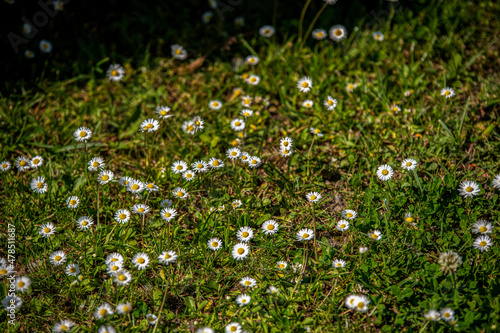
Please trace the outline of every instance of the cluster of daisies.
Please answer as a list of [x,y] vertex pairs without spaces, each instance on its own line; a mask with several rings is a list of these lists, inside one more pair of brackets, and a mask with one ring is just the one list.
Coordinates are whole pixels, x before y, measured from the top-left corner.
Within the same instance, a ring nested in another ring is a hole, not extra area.
[[424,313],[424,317],[430,321],[438,321],[443,320],[453,326],[458,326],[456,317],[455,316],[454,310],[448,307],[446,307],[439,311],[433,309],[428,311]]

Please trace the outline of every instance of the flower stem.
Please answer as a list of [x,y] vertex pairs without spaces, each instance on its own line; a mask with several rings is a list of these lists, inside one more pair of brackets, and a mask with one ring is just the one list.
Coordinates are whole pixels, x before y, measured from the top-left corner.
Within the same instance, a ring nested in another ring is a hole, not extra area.
[[299,31],[298,40],[299,42],[302,41],[302,32],[303,22],[305,15],[307,9],[311,1],[312,0],[307,0],[302,10],[300,19],[299,24]]
[[329,4],[325,2],[325,3],[320,10],[319,10],[309,26],[308,29],[304,35],[303,38],[301,45],[301,49],[302,48],[310,33],[313,28],[314,25],[321,14],[325,9],[328,5]]

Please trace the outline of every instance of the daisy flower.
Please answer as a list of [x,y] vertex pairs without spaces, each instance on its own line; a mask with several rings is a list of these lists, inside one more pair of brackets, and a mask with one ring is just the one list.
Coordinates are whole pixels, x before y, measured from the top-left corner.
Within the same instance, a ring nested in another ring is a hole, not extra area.
[[251,96],[247,95],[242,97],[242,105],[245,107],[250,107],[252,100]]
[[411,225],[416,225],[416,223],[414,223],[414,219],[415,220],[411,212],[406,212],[404,216],[404,221],[410,224]]
[[221,205],[217,208],[219,212],[222,211],[226,210],[225,209],[225,206],[223,205]]
[[177,44],[175,44],[171,46],[171,53],[173,58],[180,60],[184,60],[187,56],[187,51],[181,46]]
[[278,293],[279,290],[274,286],[270,285],[272,286],[269,286],[266,290],[267,293],[274,294]]
[[43,157],[39,156],[34,156],[30,161],[30,167],[34,169],[36,169],[41,166],[42,166],[43,162]]
[[97,332],[98,333],[117,333],[116,329],[111,325],[107,325],[109,326],[100,326]]
[[47,192],[48,188],[47,182],[46,184],[45,182],[45,178],[43,177],[37,177],[33,179],[30,184],[31,189],[36,193],[41,194]]
[[191,181],[195,179],[195,173],[192,171],[190,170],[188,170],[186,171],[182,174],[182,176],[186,181]]
[[332,266],[335,268],[342,268],[346,266],[346,262],[343,260],[337,259],[332,261]]
[[417,161],[416,161],[413,159],[406,159],[402,161],[401,167],[404,169],[410,171],[415,169],[417,165]]
[[254,235],[253,231],[250,227],[246,226],[245,227],[241,227],[237,233],[237,238],[239,241],[246,242],[250,241],[253,237]]
[[346,90],[349,92],[351,92],[355,90],[358,86],[358,84],[356,83],[348,83],[346,87]]
[[382,238],[382,235],[381,231],[377,230],[372,231],[374,232],[368,232],[368,236],[374,240],[378,241],[379,240]]
[[251,156],[249,160],[248,165],[252,168],[258,168],[262,163],[261,159],[259,157],[255,156]]
[[35,53],[31,50],[27,49],[28,50],[25,50],[24,54],[27,59],[33,59],[35,57]]
[[310,192],[306,194],[306,197],[309,202],[315,203],[319,201],[322,197],[322,195],[320,193],[316,192]]
[[453,89],[449,87],[448,87],[441,89],[441,96],[445,96],[447,98],[445,99],[455,96],[455,93]]
[[231,148],[227,150],[226,155],[229,159],[236,159],[240,157],[241,153],[240,149],[236,148]]
[[62,265],[66,260],[66,256],[64,252],[62,251],[54,251],[49,257],[50,263],[56,266]]
[[76,209],[78,206],[80,201],[78,197],[76,196],[71,196],[66,199],[66,204],[68,208],[72,209]]
[[278,223],[274,220],[267,220],[269,221],[265,221],[262,225],[262,228],[263,232],[267,235],[272,235],[278,232],[279,228],[279,227]]
[[244,259],[249,255],[250,249],[249,251],[249,246],[245,243],[237,243],[237,244],[233,246],[232,253],[233,258],[239,261]]
[[352,220],[356,218],[357,214],[354,210],[345,210],[341,213],[342,217],[343,217],[349,220]]
[[114,215],[114,219],[119,223],[123,224],[129,221],[130,219],[130,211],[129,211],[126,209],[119,209]]
[[50,53],[52,50],[52,45],[49,41],[45,40],[41,40],[39,44],[39,46],[40,50],[44,53]]
[[253,65],[257,65],[259,62],[259,57],[251,55],[252,56],[247,56],[245,59],[245,63],[248,64]]
[[131,208],[133,212],[138,214],[143,215],[147,214],[150,210],[150,207],[144,204],[137,204],[133,206]]
[[293,146],[293,142],[292,138],[289,137],[285,137],[280,140],[280,147],[287,148],[291,148]]
[[241,279],[239,283],[244,287],[252,288],[252,287],[256,286],[256,280],[253,278],[249,277],[245,277]]
[[249,109],[243,109],[240,113],[240,115],[245,116],[243,117],[247,118],[253,115],[253,111]]
[[399,113],[397,112],[401,111],[400,107],[396,105],[392,105],[390,108],[390,110],[396,113]]
[[129,184],[129,182],[134,181],[134,179],[130,177],[124,176],[126,177],[121,177],[119,180],[120,185],[125,186],[123,187],[127,187]]
[[332,27],[331,27],[329,31],[329,35],[331,39],[337,42],[341,41],[342,40],[347,37],[347,32],[346,28],[342,25],[336,25]]
[[103,170],[98,174],[97,178],[98,182],[102,185],[106,184],[113,180],[114,176],[114,174],[112,171],[108,170]]
[[302,104],[302,106],[309,109],[310,108],[312,108],[313,104],[314,104],[312,100],[305,100]]
[[296,239],[299,241],[306,241],[311,239],[314,237],[314,233],[313,230],[306,228],[302,229],[296,234]]
[[275,32],[275,28],[269,25],[264,25],[266,26],[262,26],[259,30],[259,34],[264,37],[271,37]]
[[234,22],[236,26],[236,27],[240,27],[244,26],[245,21],[243,17],[236,17],[234,21]]
[[92,136],[92,132],[89,128],[85,127],[79,127],[73,134],[74,137],[77,142],[84,142],[88,141],[91,137]]
[[221,160],[214,157],[212,157],[208,162],[208,166],[213,169],[223,168],[224,166],[224,162]]
[[108,79],[108,80],[118,82],[122,80],[124,78],[125,74],[125,70],[121,65],[117,64],[112,64],[108,69],[106,74]]
[[312,88],[313,83],[311,78],[309,77],[303,77],[298,81],[297,85],[297,89],[298,88],[300,92],[304,92],[305,93],[309,92]]
[[167,222],[168,222],[175,218],[176,214],[177,216],[177,212],[175,209],[171,208],[165,208],[160,211],[161,218]]
[[487,251],[488,251],[489,247],[490,247],[494,244],[493,243],[490,237],[490,236],[486,235],[482,235],[475,239],[472,246],[478,249],[482,251],[480,252]]
[[199,116],[195,116],[194,118],[193,116],[192,122],[193,122],[195,127],[195,131],[200,131],[204,129],[204,123],[205,123],[203,119]]
[[148,255],[146,253],[142,252],[139,253],[138,253],[132,258],[132,262],[137,269],[142,270],[146,268],[149,264],[150,260]]
[[286,268],[288,265],[286,261],[278,261],[276,266],[278,266],[276,267],[280,270],[282,270],[286,269]]
[[327,110],[331,111],[335,109],[337,105],[338,101],[330,96],[328,96],[325,100],[323,104],[327,107]]
[[260,77],[257,75],[251,74],[246,81],[248,84],[256,86],[257,85],[260,83]]
[[[500,174],[496,176],[495,176],[493,180],[492,181],[492,186],[496,189],[500,189]],[[9,166],[10,168],[10,163]]]
[[319,128],[314,128],[312,127],[309,129],[312,134],[317,136],[319,137],[323,137],[324,135]]
[[159,191],[159,187],[153,183],[144,183],[145,187],[146,190],[150,193],[154,192]]
[[440,313],[438,311],[434,310],[430,310],[424,314],[424,317],[429,320],[434,321],[439,321],[441,317]]
[[105,317],[105,316],[112,315],[114,312],[113,308],[107,303],[103,303],[97,308],[94,314],[94,317],[98,320],[99,320]]
[[174,251],[163,251],[158,257],[158,261],[161,263],[165,265],[169,265],[170,263],[174,263],[177,259],[178,256],[176,252]]
[[179,199],[186,199],[189,195],[185,189],[181,187],[176,187],[172,192],[175,197]]
[[[131,273],[124,269],[121,269],[114,274],[114,283],[115,283],[119,286],[124,286],[130,284],[131,280],[132,282],[132,277]],[[117,309],[118,311],[118,306]]]
[[343,232],[349,229],[349,222],[345,220],[339,220],[336,225],[336,229]]
[[208,163],[204,161],[200,160],[201,161],[197,161],[191,164],[191,168],[197,173],[207,172],[208,170]]
[[373,38],[377,41],[382,41],[384,40],[384,36],[381,32],[377,31],[375,32],[374,32],[372,36],[373,36]]
[[187,163],[183,161],[179,160],[179,161],[174,162],[171,167],[171,169],[174,173],[179,174],[177,173],[182,173],[186,171],[187,171],[188,167]]
[[93,220],[91,217],[85,216],[81,216],[76,222],[80,230],[85,230],[89,228],[93,225]]
[[80,269],[78,264],[68,264],[65,269],[65,273],[70,276],[78,276],[76,275],[80,274]]
[[159,106],[155,109],[157,110],[154,112],[158,114],[160,119],[166,119],[173,116],[174,115],[168,114],[170,112],[171,108],[167,106]]
[[107,266],[107,273],[114,276],[115,275],[121,270],[123,269],[123,263],[119,262],[115,262],[117,263],[109,263]]
[[237,295],[236,302],[240,307],[246,305],[250,303],[251,299],[252,298],[248,295],[246,294],[242,294],[238,296]]
[[472,229],[472,233],[477,234],[475,233],[486,234],[492,233],[493,229],[493,227],[492,223],[488,222],[487,220],[481,219],[479,220],[477,220],[474,224]]
[[127,302],[128,303],[121,303],[117,304],[116,309],[119,314],[127,314],[131,312],[132,310],[132,308],[131,303]]
[[195,125],[193,121],[184,121],[182,125],[182,130],[187,134],[194,135],[196,131],[196,129]]
[[29,23],[24,23],[22,28],[22,32],[26,35],[30,35],[32,31],[32,25]]
[[217,0],[208,0],[209,5],[212,9],[216,9],[218,5]]
[[246,125],[244,120],[240,119],[235,119],[230,122],[230,127],[235,131],[242,131],[245,129],[245,125]]
[[202,19],[203,23],[209,23],[213,16],[213,12],[211,11],[207,11],[202,14]]
[[45,237],[50,237],[50,235],[55,234],[56,227],[50,222],[41,225],[39,229],[39,234],[43,236],[41,237],[47,238]]
[[323,29],[316,29],[312,31],[312,35],[314,39],[318,40],[322,40],[327,37],[327,32]]
[[145,184],[139,180],[133,179],[131,180],[130,180],[127,186],[127,190],[131,192],[132,193],[137,194],[141,192],[145,189]]
[[144,120],[141,124],[139,129],[140,130],[138,131],[151,133],[157,131],[159,128],[160,126],[159,121],[153,118],[149,118],[151,119]]
[[63,2],[59,0],[56,0],[52,2],[53,5],[55,10],[57,11],[61,11],[64,10],[64,2]]
[[246,152],[242,152],[241,155],[241,161],[244,163],[248,163],[250,159],[251,155]]
[[450,320],[454,319],[454,312],[452,308],[447,307],[440,310],[440,312],[441,318],[446,321],[450,321]]
[[350,309],[354,309],[356,306],[357,301],[358,299],[358,295],[352,294],[351,294],[347,296],[344,303],[346,307]]
[[16,291],[21,292],[26,292],[29,288],[31,284],[31,280],[29,277],[25,276],[20,276],[22,277],[17,277],[15,280],[15,287]]
[[368,305],[370,302],[369,298],[367,296],[363,295],[357,295],[357,297],[354,304],[354,309],[357,311],[362,312],[366,312],[368,309]]
[[203,328],[198,328],[195,333],[214,333],[214,330],[212,328],[208,327],[201,327]]
[[70,320],[65,319],[55,324],[54,325],[52,329],[53,332],[55,333],[66,332],[70,332],[72,327],[76,324]]
[[290,156],[293,153],[293,149],[292,148],[288,148],[280,147],[280,152],[279,150],[280,155],[286,157]]
[[105,163],[103,158],[99,157],[93,157],[88,163],[88,170],[91,171],[99,171],[97,170],[102,169],[105,167]]
[[113,263],[123,263],[124,261],[124,257],[120,254],[116,252],[115,252],[108,255],[105,260],[106,262],[106,264]]
[[460,195],[466,198],[475,196],[476,195],[480,192],[480,188],[478,184],[476,182],[470,181],[464,181],[460,184],[459,189]]
[[242,204],[241,200],[237,199],[238,200],[234,200],[232,203],[233,208],[235,209],[241,206]]
[[3,161],[1,162],[0,163],[0,171],[4,171],[2,172],[8,171],[11,167],[11,163],[7,161]]
[[219,250],[222,246],[222,240],[221,240],[218,238],[213,238],[209,240],[208,240],[207,244],[208,248],[214,251],[215,251]]
[[393,170],[391,166],[389,165],[381,165],[383,166],[379,166],[376,173],[378,177],[381,181],[386,181],[392,178],[393,172]]
[[168,199],[165,199],[160,202],[161,207],[163,208],[167,208],[171,207],[173,203],[172,200]]
[[6,263],[2,265],[0,265],[0,279],[7,276],[11,275],[12,272],[13,274],[13,269],[10,267],[13,267],[9,264],[8,266]]
[[219,110],[222,106],[222,102],[221,102],[218,100],[213,100],[211,101],[210,101],[208,106],[209,106],[210,109],[215,110]]
[[15,161],[15,165],[19,172],[25,171],[30,169],[30,160],[22,156],[18,156]]

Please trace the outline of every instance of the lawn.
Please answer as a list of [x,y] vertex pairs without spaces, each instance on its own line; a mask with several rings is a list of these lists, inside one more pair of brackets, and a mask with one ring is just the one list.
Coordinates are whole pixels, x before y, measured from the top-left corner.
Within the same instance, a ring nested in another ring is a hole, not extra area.
[[[28,45],[35,58],[27,59],[24,49],[12,59],[22,67],[4,70],[12,76],[4,82],[0,96],[0,233],[0,301],[0,330],[7,332],[417,332],[496,332],[500,321],[500,251],[498,247],[500,175],[499,86],[500,4],[492,1],[477,2],[452,1],[379,2],[374,10],[359,3],[307,0],[286,8],[286,2],[270,2],[265,9],[235,1],[227,11],[224,2],[179,10],[179,21],[191,11],[197,14],[193,31],[173,29],[160,38],[153,19],[168,8],[146,8],[137,19],[150,31],[107,45],[106,38],[131,27],[132,14],[104,29],[105,37],[82,34],[70,43],[55,20]],[[71,20],[76,4],[68,2],[57,19]],[[59,39],[56,43],[46,36],[52,30]],[[77,23],[73,29],[91,28]],[[66,46],[79,45],[79,52]]]

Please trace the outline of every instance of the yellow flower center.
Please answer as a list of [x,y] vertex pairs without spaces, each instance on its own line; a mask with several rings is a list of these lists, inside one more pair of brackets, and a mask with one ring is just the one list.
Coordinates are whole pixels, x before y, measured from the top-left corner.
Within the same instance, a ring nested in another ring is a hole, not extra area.
[[145,259],[141,257],[142,258],[140,258],[137,260],[139,264],[143,264],[145,261]]
[[38,182],[37,187],[39,188],[43,188],[44,186],[45,185],[41,182]]
[[323,37],[324,33],[323,35],[323,32],[318,32],[317,35],[317,37]]
[[61,327],[62,330],[65,331],[69,328],[67,326],[63,324]]
[[186,174],[186,178],[192,178],[192,174],[188,173]]
[[134,190],[138,190],[139,189],[139,185],[138,184],[134,184],[133,186],[132,184],[132,189]]
[[251,58],[250,57],[249,62],[254,63],[255,62],[255,58]]
[[254,83],[258,80],[254,77],[252,77],[251,79],[250,77],[250,82]]
[[361,309],[365,306],[364,302],[359,302],[357,305],[358,308]]
[[167,253],[164,255],[164,259],[166,260],[170,259],[171,256]]
[[177,194],[178,197],[183,197],[184,195],[185,194],[181,191],[178,191]]
[[267,230],[274,230],[274,228],[275,228],[273,224],[269,224],[267,227]]
[[303,82],[302,85],[303,88],[307,88],[308,86],[308,82]]
[[26,165],[26,161],[20,161],[19,165],[20,163],[20,166],[25,166]]
[[163,215],[168,218],[171,216],[171,215],[172,214],[168,212]]
[[230,331],[232,332],[236,332],[237,331],[237,327],[235,326],[231,326]]
[[69,271],[72,273],[76,272],[76,268],[72,267],[71,267]]
[[337,36],[337,37],[342,35],[342,30],[338,29],[333,33]]
[[126,214],[124,213],[123,213],[119,215],[120,220],[121,219],[125,219],[126,218]]
[[237,154],[234,150],[232,153],[231,151],[231,156],[236,156]]
[[488,229],[484,226],[481,226],[479,229],[480,232],[485,233],[487,230]]
[[20,288],[24,287],[25,283],[23,281],[19,281],[17,285],[18,285],[19,289]]
[[279,264],[279,268],[282,269],[286,268],[285,267],[285,265],[283,264]]
[[385,175],[387,175],[389,173],[388,170],[384,169],[383,171],[382,169],[382,174]]
[[286,156],[289,152],[289,150],[283,150],[283,152]]
[[83,221],[82,224],[82,226],[85,226],[89,223],[87,221]]
[[215,102],[211,104],[213,105],[211,106],[217,107],[219,104],[217,102]]
[[466,189],[467,192],[472,192],[473,190],[474,189],[470,186],[469,185]]
[[126,276],[123,274],[122,274],[118,276],[118,280],[121,281],[125,281],[126,280]]
[[377,40],[380,39],[380,35],[376,35],[375,37]]
[[314,132],[315,133],[317,134],[321,132],[320,131],[319,129],[315,129]]
[[7,274],[7,270],[5,269],[1,269],[0,271],[0,275],[6,275]]
[[241,301],[242,303],[246,303],[246,299],[242,299]]
[[309,234],[308,233],[304,233],[302,237],[305,239],[309,237]]
[[342,265],[340,262],[336,264],[337,267],[341,267]]
[[393,107],[393,111],[397,112],[398,110],[398,108],[397,107]]
[[145,126],[150,129],[153,128],[153,124],[149,123]]
[[151,316],[152,317],[148,317],[147,319],[149,322],[153,322],[155,319],[155,318]]
[[317,199],[316,198],[316,196],[315,195],[311,195],[310,199],[313,200]]
[[49,233],[50,232],[50,228],[46,227],[43,229],[44,233]]
[[447,312],[443,314],[444,317],[449,318],[450,317],[450,313]]
[[377,239],[378,238],[377,234],[374,233],[370,236],[374,239]]
[[342,224],[341,223],[340,228],[344,228],[347,226],[344,224]]
[[84,137],[88,134],[84,131],[81,131],[79,135],[81,136],[79,137]]
[[333,105],[333,100],[330,100],[330,98],[327,102],[328,105]]
[[242,255],[244,253],[244,249],[243,248],[239,248],[237,251],[238,254]]
[[448,90],[446,90],[445,93],[446,96],[448,96],[452,93]]
[[2,168],[6,168],[7,166],[8,165],[4,163],[3,165],[2,163]]
[[58,255],[54,258],[56,260],[54,261],[59,261],[63,258],[62,257]]
[[123,309],[124,312],[128,312],[130,310],[129,307],[130,306],[124,306]]
[[182,53],[181,49],[176,49],[175,52],[176,55],[180,55]]
[[346,213],[346,217],[350,218],[354,215],[352,213]]
[[248,157],[245,155],[243,155],[242,158],[242,160],[246,160]]
[[41,161],[38,159],[34,159],[33,162],[33,164],[37,164]]
[[412,223],[414,219],[413,217],[407,217],[406,220],[408,223]]
[[411,162],[407,162],[406,165],[408,167],[409,167],[413,164]]
[[242,233],[242,237],[248,237],[249,235],[249,233],[245,231],[245,232]]
[[235,126],[239,126],[242,124],[239,122],[235,122]]
[[219,244],[217,243],[219,242],[212,242],[212,247],[216,248],[216,246],[217,248]]
[[348,89],[352,90],[354,87],[352,84],[349,84],[348,87]]
[[159,113],[163,116],[167,115],[167,111],[165,110],[163,110]]
[[250,100],[248,99],[244,99],[244,103],[246,104],[250,104]]
[[488,244],[487,243],[486,241],[482,241],[478,244],[482,247],[484,247]]
[[219,166],[220,164],[218,160],[214,160],[212,164],[214,165],[212,166]]
[[305,105],[306,107],[310,107],[312,105],[310,103],[306,103]]
[[269,34],[270,32],[270,30],[269,29],[265,29],[264,32],[265,34]]
[[103,309],[100,310],[100,315],[102,316],[106,314],[107,314],[107,310],[103,308]]
[[145,209],[141,207],[141,208],[138,209],[138,212],[142,212],[141,213],[145,211]]
[[120,270],[119,269],[120,267],[116,265],[112,266],[111,270],[114,271]]
[[109,180],[110,177],[107,175],[103,175],[102,178],[103,181],[105,181]]
[[194,126],[190,125],[187,127],[188,131],[193,131],[194,130]]
[[99,163],[97,162],[93,162],[92,166],[94,167],[98,167],[99,165]]
[[251,285],[251,282],[250,281],[246,281],[245,280],[244,285],[249,286],[247,285]]

